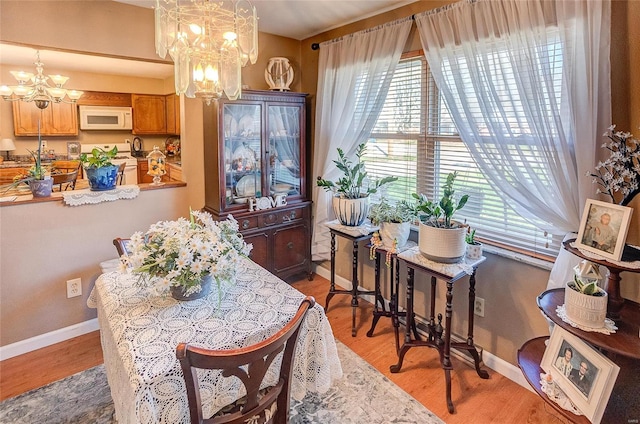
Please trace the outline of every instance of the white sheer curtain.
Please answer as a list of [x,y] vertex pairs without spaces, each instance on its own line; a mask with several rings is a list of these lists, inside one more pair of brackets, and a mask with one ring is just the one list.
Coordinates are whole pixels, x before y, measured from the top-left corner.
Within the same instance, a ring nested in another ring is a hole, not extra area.
[[544,230],[561,235],[578,229],[581,211],[586,199],[595,195],[595,189],[585,172],[594,168],[596,151],[610,122],[610,76],[609,72],[610,16],[610,0],[559,0],[479,0],[461,2],[445,8],[416,15],[416,21],[428,63],[462,138],[490,184],[525,218],[537,218],[549,224]]
[[[434,13],[424,13],[416,17],[423,46],[438,87],[442,92],[458,129],[486,178],[525,218],[533,216],[548,222],[550,233],[571,235],[578,230],[581,210],[587,198],[595,196],[595,187],[584,173],[593,169],[602,134],[611,122],[610,61],[610,0],[539,0],[525,1],[509,0],[491,1],[479,0],[472,3],[466,1]],[[561,249],[551,273],[547,288],[562,287],[570,278],[578,258]],[[561,78],[553,77],[556,64],[561,66]],[[502,81],[511,81],[505,92]],[[541,163],[542,169],[531,165]]]
[[341,176],[333,162],[337,157],[337,147],[342,148],[348,156],[353,157],[356,147],[367,139],[384,103],[390,82],[400,58],[412,25],[412,18],[405,18],[376,28],[352,34],[339,39],[321,43],[320,48],[315,126],[313,178],[313,198],[315,206],[312,246],[312,260],[325,260],[330,258],[329,232],[324,223],[334,219],[331,207],[331,194],[314,185],[318,176],[335,181]]

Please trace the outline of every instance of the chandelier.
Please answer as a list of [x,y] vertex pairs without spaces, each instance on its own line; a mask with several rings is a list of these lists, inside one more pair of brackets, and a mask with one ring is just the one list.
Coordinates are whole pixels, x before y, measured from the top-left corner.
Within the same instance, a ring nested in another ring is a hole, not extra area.
[[156,53],[164,59],[168,52],[174,63],[176,94],[184,94],[188,97],[200,97],[209,105],[213,99],[219,99],[223,93],[231,100],[237,99],[242,93],[241,68],[250,63],[255,64],[258,54],[258,39],[257,16],[255,8],[248,0],[228,1],[200,0],[156,0],[155,15],[155,37]]
[[[58,103],[62,102],[67,103],[75,103],[82,95],[84,91],[72,90],[68,90],[62,87],[69,78],[61,75],[49,75],[48,77],[43,74],[43,68],[44,64],[40,61],[39,51],[36,51],[36,74],[22,71],[9,71],[18,82],[18,86],[10,86],[4,85],[0,86],[0,94],[4,100],[13,101],[20,100],[26,102],[34,102],[39,109],[43,109],[47,108],[50,102]],[[52,87],[49,82],[49,78],[53,85]]]

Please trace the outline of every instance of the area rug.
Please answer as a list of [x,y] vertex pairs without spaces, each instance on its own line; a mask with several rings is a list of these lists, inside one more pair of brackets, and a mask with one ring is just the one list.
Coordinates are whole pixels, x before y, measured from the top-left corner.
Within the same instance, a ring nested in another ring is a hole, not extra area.
[[[321,395],[309,394],[300,402],[292,401],[290,419],[290,423],[295,424],[315,423],[320,424],[386,424],[390,423],[407,424],[429,424],[444,423],[440,419],[347,347],[341,343],[337,342],[339,356],[341,360],[344,375],[328,392]],[[39,423],[56,424],[116,424],[113,405],[103,366],[101,365],[4,401],[0,405],[0,423],[25,424]]]

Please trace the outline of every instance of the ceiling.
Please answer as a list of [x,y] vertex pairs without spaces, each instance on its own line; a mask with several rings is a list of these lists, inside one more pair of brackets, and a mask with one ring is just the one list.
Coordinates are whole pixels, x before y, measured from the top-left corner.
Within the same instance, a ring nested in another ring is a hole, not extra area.
[[[334,28],[414,2],[419,0],[250,0],[256,8],[259,19],[259,31],[295,39],[302,40]],[[122,3],[151,8],[155,5],[155,0],[114,0]]]
[[[419,0],[251,0],[257,9],[260,31],[300,40],[305,39],[331,29],[414,2]],[[91,72],[103,74],[122,75],[164,79],[173,74],[173,65],[86,55],[46,50],[40,50],[40,58],[46,70],[55,68],[73,71]],[[0,44],[0,63],[22,66],[28,71],[35,61],[35,49],[5,44]],[[150,8],[155,4],[155,0],[113,0],[123,3]]]

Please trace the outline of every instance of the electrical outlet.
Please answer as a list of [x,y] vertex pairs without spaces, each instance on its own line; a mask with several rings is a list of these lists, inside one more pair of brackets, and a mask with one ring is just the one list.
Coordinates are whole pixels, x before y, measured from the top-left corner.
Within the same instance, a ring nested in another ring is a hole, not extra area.
[[43,151],[46,151],[47,149],[47,140],[43,140],[45,139],[41,140],[41,146],[43,147],[41,147]]
[[82,291],[81,278],[74,278],[76,279],[69,280],[66,282],[67,286],[67,298],[77,297],[82,295]]
[[474,314],[478,316],[483,317],[485,316],[484,309],[485,311],[485,301],[483,298],[475,297],[474,312]]

